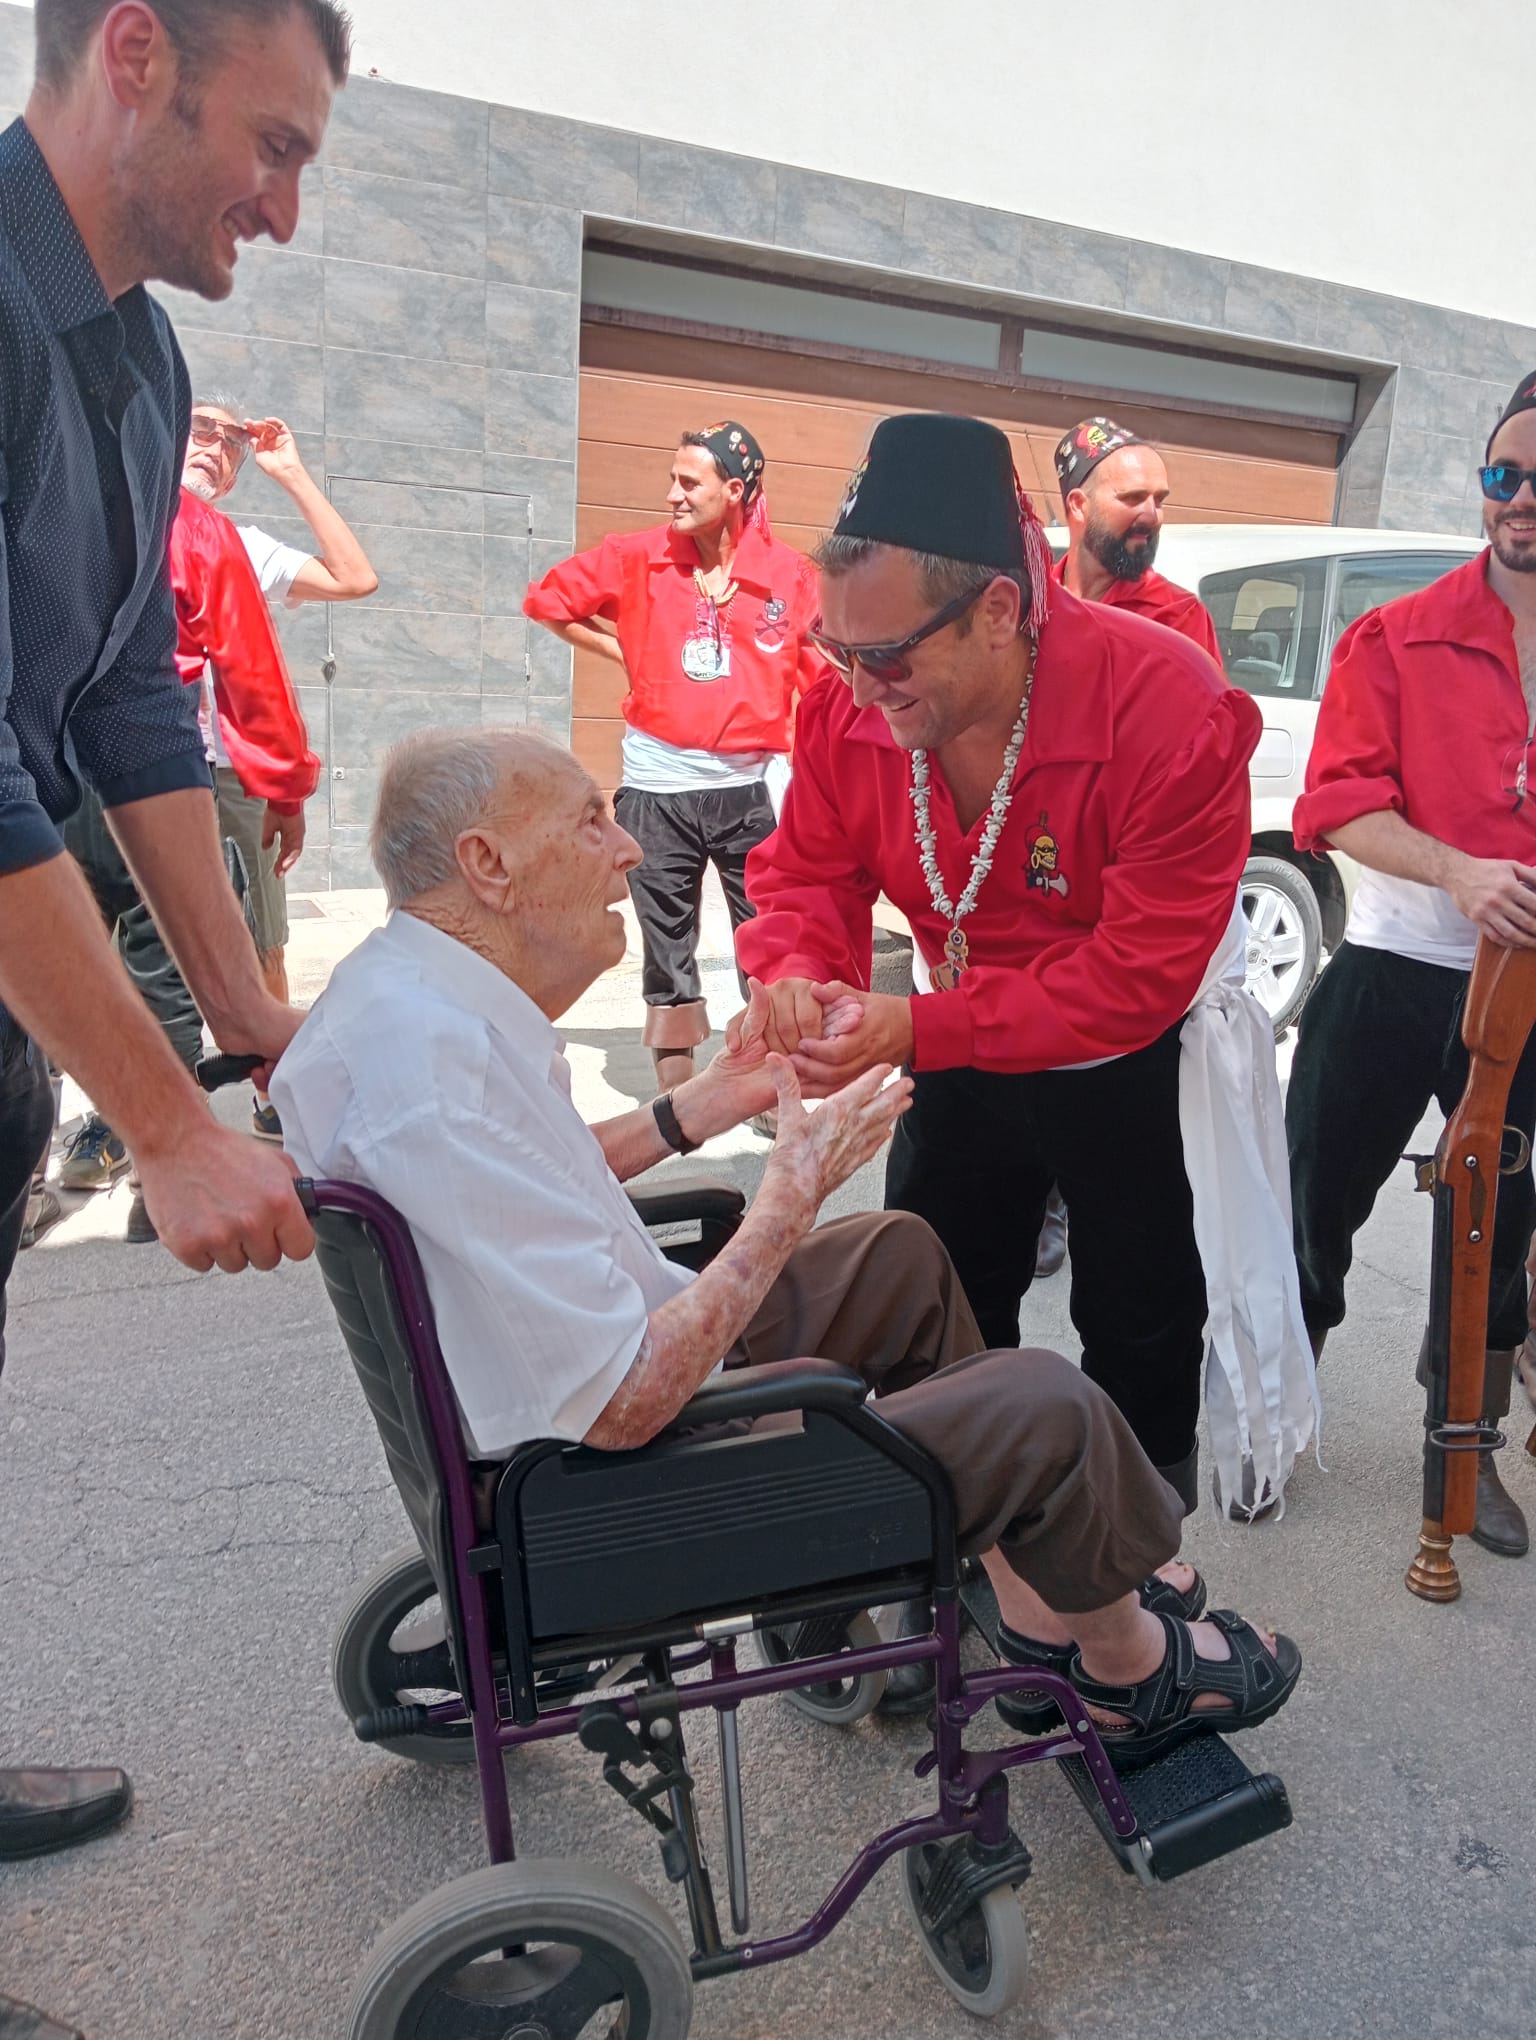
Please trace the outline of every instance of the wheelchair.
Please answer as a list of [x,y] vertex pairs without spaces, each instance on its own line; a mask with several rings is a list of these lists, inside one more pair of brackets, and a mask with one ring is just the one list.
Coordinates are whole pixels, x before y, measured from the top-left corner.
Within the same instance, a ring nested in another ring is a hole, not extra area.
[[[1009,1773],[1059,1762],[1121,1867],[1147,1884],[1167,1881],[1291,1823],[1282,1781],[1252,1774],[1215,1732],[1204,1731],[1144,1768],[1118,1775],[1069,1683],[1023,1668],[961,1669],[962,1573],[949,1484],[936,1464],[881,1418],[856,1373],[821,1359],[742,1368],[709,1379],[669,1428],[641,1450],[609,1454],[555,1440],[531,1442],[495,1469],[468,1461],[420,1264],[406,1225],[385,1202],[355,1185],[308,1181],[298,1186],[317,1233],[319,1265],[419,1546],[366,1581],[338,1629],[333,1662],[337,1691],[359,1738],[416,1761],[477,1766],[489,1863],[423,1898],[377,1940],[352,2002],[350,2040],[683,2040],[697,1983],[796,1957],[826,1939],[886,1861],[898,1860],[907,1910],[937,1981],[972,2015],[998,2015],[1027,1988],[1027,1930],[1018,1895],[1032,1862],[1009,1820]],[[934,1806],[867,1841],[810,1918],[787,1931],[753,1937],[738,1722],[741,1704],[774,1693],[829,1724],[853,1722],[876,1706],[892,1668],[926,1659],[936,1674],[930,1745],[914,1768],[934,1789]],[[654,1831],[667,1881],[679,1889],[688,1938],[649,1893],[603,1866],[516,1857],[505,1754],[569,1735],[593,1755],[605,1785]],[[745,1204],[737,1190],[701,1182],[633,1197],[666,1252],[697,1267],[731,1237]],[[728,1917],[723,1921],[702,1837],[685,1723],[704,1711],[715,1715]],[[966,1750],[966,1725],[999,1694],[1028,1690],[1056,1702],[1061,1729],[1001,1749]],[[932,1605],[932,1633],[886,1643],[867,1611],[920,1596]],[[762,1664],[742,1666],[737,1649],[755,1631]]]

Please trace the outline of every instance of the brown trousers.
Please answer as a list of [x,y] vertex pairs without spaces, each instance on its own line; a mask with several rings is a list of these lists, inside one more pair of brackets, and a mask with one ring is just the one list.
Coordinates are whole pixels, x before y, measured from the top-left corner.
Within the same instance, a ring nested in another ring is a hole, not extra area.
[[1108,1397],[1064,1358],[1043,1349],[986,1351],[949,1256],[925,1221],[901,1211],[845,1217],[813,1231],[795,1250],[727,1359],[728,1367],[816,1355],[852,1366],[876,1392],[881,1415],[943,1466],[954,1490],[961,1548],[968,1554],[997,1547],[1011,1568],[1062,1614],[1096,1610],[1123,1596],[1179,1550],[1183,1508]]

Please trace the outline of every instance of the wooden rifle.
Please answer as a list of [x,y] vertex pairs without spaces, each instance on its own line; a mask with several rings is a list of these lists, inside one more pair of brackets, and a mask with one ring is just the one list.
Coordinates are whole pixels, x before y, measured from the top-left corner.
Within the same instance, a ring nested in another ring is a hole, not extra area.
[[[1474,1528],[1479,1457],[1506,1442],[1497,1428],[1483,1422],[1485,1364],[1495,1208],[1510,1085],[1536,1018],[1536,948],[1509,949],[1480,936],[1465,1003],[1461,1034],[1471,1061],[1463,1097],[1445,1127],[1433,1161],[1434,1220],[1430,1294],[1423,1517],[1418,1551],[1405,1579],[1411,1593],[1430,1601],[1453,1601],[1462,1591],[1450,1545]],[[1529,1161],[1529,1147],[1522,1134],[1519,1167]]]

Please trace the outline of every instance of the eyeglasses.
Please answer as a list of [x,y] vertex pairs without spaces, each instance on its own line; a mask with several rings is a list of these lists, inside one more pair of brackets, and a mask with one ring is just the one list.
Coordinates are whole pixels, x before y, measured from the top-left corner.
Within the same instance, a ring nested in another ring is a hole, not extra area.
[[862,645],[848,645],[829,638],[816,628],[808,632],[809,638],[834,667],[846,678],[851,678],[855,664],[862,667],[871,680],[885,684],[899,684],[911,676],[910,652],[923,642],[956,621],[974,605],[992,584],[990,580],[976,590],[945,605],[919,629],[898,643]]
[[193,443],[202,446],[220,445],[237,467],[243,459],[249,447],[249,442],[243,430],[233,427],[207,416],[194,414],[190,423],[190,438]]
[[1536,492],[1536,469],[1525,469],[1502,463],[1482,467],[1478,473],[1483,496],[1489,501],[1501,503],[1513,502],[1523,484],[1529,483]]

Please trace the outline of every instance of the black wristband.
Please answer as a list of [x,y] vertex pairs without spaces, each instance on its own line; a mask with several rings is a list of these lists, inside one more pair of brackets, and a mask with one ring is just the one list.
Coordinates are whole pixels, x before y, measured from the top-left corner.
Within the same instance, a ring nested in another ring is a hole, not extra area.
[[689,1139],[683,1131],[677,1118],[670,1091],[657,1096],[653,1103],[653,1114],[658,1130],[667,1146],[680,1155],[685,1155],[696,1150],[702,1143]]

